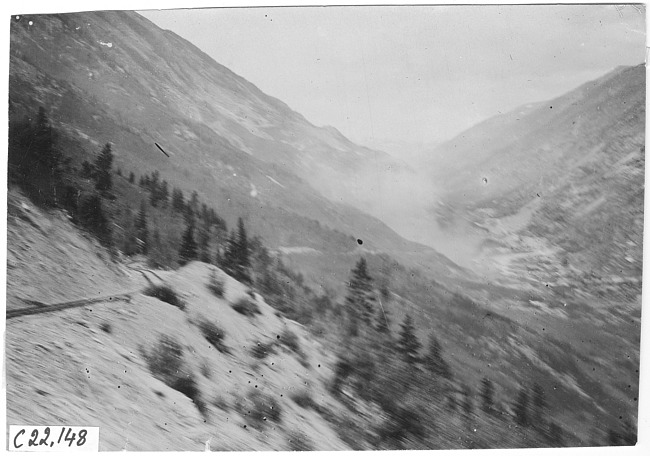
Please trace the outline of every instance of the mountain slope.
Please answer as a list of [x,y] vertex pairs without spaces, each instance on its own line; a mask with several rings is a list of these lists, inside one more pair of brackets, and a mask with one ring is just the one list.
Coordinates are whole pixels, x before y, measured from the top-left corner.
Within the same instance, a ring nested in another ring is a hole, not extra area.
[[[229,145],[268,163],[279,165],[307,181],[320,192],[331,198],[361,204],[376,189],[369,189],[366,182],[354,181],[367,170],[389,169],[393,172],[409,172],[408,168],[384,153],[355,145],[333,128],[317,128],[280,101],[263,93],[252,84],[216,62],[193,45],[173,33],[161,30],[139,14],[127,12],[96,12],[32,19],[34,25],[21,30],[15,26],[14,48],[20,40],[21,55],[34,59],[53,76],[68,81],[82,90],[93,94],[99,102],[108,102],[115,111],[139,113],[140,117],[129,123],[132,128],[141,132],[144,140],[153,139],[170,147],[172,152],[181,150],[202,135],[186,122],[202,124]],[[61,60],[48,51],[54,47],[66,52]],[[169,114],[175,115],[180,111],[186,119],[167,122]],[[47,47],[43,46],[40,40],[47,40]],[[330,185],[332,181],[340,182],[337,186]]]
[[[187,302],[184,311],[142,293],[148,284],[137,269],[100,259],[109,253],[80,234],[60,213],[46,214],[27,205],[22,196],[11,193],[9,202],[15,207],[8,220],[10,253],[15,249],[40,254],[39,261],[17,261],[12,254],[8,279],[8,308],[26,307],[26,302],[16,304],[14,296],[36,298],[47,304],[103,294],[131,292],[130,299],[105,301],[63,311],[15,318],[7,321],[7,421],[14,424],[99,426],[101,451],[164,451],[241,450],[350,449],[338,436],[336,430],[318,413],[293,400],[301,393],[313,398],[314,404],[342,415],[347,413],[344,407],[328,394],[327,387],[335,359],[298,324],[278,315],[259,295],[255,298],[261,314],[251,318],[235,312],[231,303],[246,295],[247,287],[224,274],[225,294],[221,299],[212,295],[206,286],[212,266],[195,262],[176,272],[160,271],[148,275],[158,282],[161,278]],[[151,358],[162,345],[162,335],[180,344],[183,373],[194,381],[199,394],[193,398],[166,383],[152,366]],[[221,350],[207,340],[200,324],[207,320],[224,329]],[[291,350],[277,340],[294,333],[299,352]],[[260,343],[270,351],[262,360],[253,350]],[[268,409],[263,400],[275,405],[276,413],[267,422]],[[70,249],[74,250],[74,261],[70,261]],[[47,232],[35,233],[35,226]]]
[[447,200],[453,200],[465,205],[480,204],[486,207],[491,199],[508,199],[510,206],[499,208],[495,215],[508,215],[508,210],[520,208],[539,194],[543,197],[554,184],[566,179],[573,170],[579,167],[586,167],[604,160],[614,163],[616,159],[603,145],[618,139],[642,145],[645,102],[645,66],[621,67],[597,80],[585,84],[567,94],[545,103],[530,104],[503,115],[488,120],[461,134],[432,152],[431,173],[439,180],[443,175],[436,174],[436,168],[444,172],[448,177],[441,182],[448,191]]
[[[311,274],[309,285],[329,291],[330,281],[336,283],[339,298],[346,294],[350,268],[363,253],[376,279],[387,279],[388,287],[380,308],[396,342],[398,321],[413,315],[420,340],[433,333],[440,338],[457,378],[444,383],[446,391],[430,383],[431,375],[425,368],[410,369],[393,348],[376,343],[355,347],[355,341],[341,336],[350,317],[342,299],[328,309],[329,293],[318,296],[315,305],[280,289],[273,308],[282,313],[282,305],[316,307],[317,316],[307,328],[332,343],[330,354],[346,355],[355,348],[371,374],[362,382],[352,376],[329,418],[338,417],[343,401],[358,426],[346,443],[377,448],[376,433],[396,436],[387,449],[410,445],[400,435],[411,431],[393,427],[418,403],[426,405],[422,415],[430,430],[419,443],[427,448],[465,446],[522,446],[547,441],[524,428],[511,439],[513,397],[536,381],[546,390],[550,418],[565,427],[569,444],[602,441],[588,437],[587,419],[606,427],[615,427],[620,415],[630,416],[636,392],[638,308],[627,301],[621,313],[587,311],[592,303],[577,293],[565,294],[566,308],[551,291],[527,282],[516,289],[473,283],[468,274],[432,250],[403,240],[378,220],[323,196],[306,170],[315,170],[330,178],[345,168],[362,169],[362,162],[354,163],[351,145],[334,130],[311,127],[279,101],[269,98],[179,38],[128,12],[72,15],[23,17],[12,29],[10,96],[12,119],[32,114],[38,105],[46,106],[56,128],[64,131],[66,151],[79,164],[107,141],[113,142],[117,168],[145,173],[159,169],[162,177],[189,193],[194,189],[232,225],[242,215],[251,233],[261,234],[266,245],[291,257],[287,263]],[[282,319],[256,297],[265,317],[248,326],[220,299],[209,299],[204,288],[208,266],[194,264],[166,276],[187,299],[191,316],[197,308],[214,316],[229,314],[227,322],[237,328],[235,359],[226,361],[211,351],[210,358],[221,366],[253,362],[242,346],[262,329],[274,330]],[[461,415],[455,404],[468,398],[482,376],[493,378],[498,385],[499,418],[482,413]],[[160,313],[153,300],[138,296],[135,303],[144,309],[136,318],[171,321],[190,347],[203,343],[189,317],[181,318],[175,308]],[[133,209],[149,197],[145,190],[123,177],[115,180],[117,199],[103,203],[115,213],[126,203]],[[200,425],[190,445],[205,444],[197,435],[208,436],[211,431],[200,427],[201,418],[188,401],[169,390],[142,394],[186,401],[179,407]],[[413,388],[409,401],[398,405],[385,386],[404,384],[420,380],[426,388]],[[24,324],[12,336],[14,352],[29,341],[30,328]],[[116,343],[101,333],[97,340],[109,348],[109,361],[119,360]],[[80,317],[80,323],[56,325],[59,330],[76,334],[87,323]],[[270,436],[258,435],[261,448],[282,448],[275,432],[265,446],[260,442]],[[147,375],[142,368],[147,357],[143,355],[132,364],[138,380]],[[386,252],[408,265],[420,265],[426,273],[401,266],[380,253]],[[483,206],[465,207],[480,225]],[[638,166],[638,155],[622,162],[621,171]],[[592,335],[608,316],[617,318],[605,331]],[[120,330],[135,334],[133,322],[120,322]],[[221,400],[206,407],[223,417]],[[233,409],[246,410],[247,401],[233,403]],[[471,427],[481,429],[482,436],[475,441]],[[159,152],[153,142],[161,144],[170,157]],[[235,444],[245,446],[237,429]],[[378,390],[382,393],[371,398],[362,394]],[[19,416],[20,405],[13,405],[13,417]],[[472,419],[490,426],[469,426]],[[19,373],[23,367],[13,363],[11,371]],[[116,423],[129,412],[120,409]],[[116,379],[97,366],[104,378]],[[304,421],[323,423],[308,415]],[[378,414],[377,401],[386,401]],[[288,370],[299,369],[293,359]],[[202,390],[211,383],[200,379]],[[318,392],[322,393],[326,382],[319,383]],[[382,375],[389,373],[388,363],[396,377]],[[389,324],[384,309],[394,320]],[[204,345],[198,352],[208,356]],[[191,366],[201,368],[196,358]],[[175,214],[181,225],[184,216]]]
[[[482,123],[438,149],[436,153],[447,166],[446,195],[436,210],[439,220],[452,226],[465,218],[469,223],[461,225],[487,239],[485,257],[519,256],[519,260],[509,268],[510,272],[521,269],[522,264],[557,262],[558,270],[549,269],[545,281],[554,281],[547,276],[565,277],[577,273],[631,277],[640,288],[643,208],[645,119],[645,66],[618,68],[600,79],[590,82],[555,100],[525,107]],[[539,252],[534,257],[521,254]],[[496,243],[497,250],[488,248]]]
[[[173,33],[161,30],[135,12],[99,12],[63,15],[23,17],[21,21],[13,21],[11,39],[10,106],[16,115],[31,114],[39,104],[48,106],[51,120],[83,145],[70,148],[79,161],[87,158],[85,150],[98,150],[101,143],[112,142],[117,167],[144,172],[156,170],[173,185],[189,192],[197,189],[203,200],[211,201],[230,223],[244,213],[253,231],[265,238],[271,247],[313,247],[318,244],[332,246],[333,231],[339,231],[350,236],[334,250],[349,251],[359,248],[355,239],[361,239],[365,249],[385,251],[398,256],[409,264],[424,264],[443,275],[456,274],[461,270],[435,251],[404,240],[384,224],[347,204],[333,202],[320,192],[326,187],[355,198],[374,191],[361,176],[360,170],[370,160],[375,167],[389,166],[393,169],[403,169],[383,154],[357,147],[332,128],[316,128],[280,101],[266,95]],[[159,143],[171,157],[161,154],[153,144]],[[346,198],[344,202],[355,203],[354,198]]]

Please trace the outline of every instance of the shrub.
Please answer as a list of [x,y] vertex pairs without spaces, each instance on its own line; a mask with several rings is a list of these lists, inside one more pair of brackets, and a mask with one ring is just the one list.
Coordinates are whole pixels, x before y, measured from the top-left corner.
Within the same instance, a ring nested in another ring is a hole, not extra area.
[[212,401],[212,405],[213,405],[218,408],[225,411],[229,410],[229,406],[227,401],[226,400],[223,396],[217,395]]
[[292,351],[300,354],[300,349],[298,336],[293,332],[287,329],[285,329],[280,337],[280,342]]
[[316,405],[314,401],[308,391],[302,390],[291,395],[290,398],[299,406],[306,409],[309,408],[316,408]]
[[404,443],[415,440],[421,439],[425,437],[426,430],[424,426],[425,417],[421,410],[417,408],[408,407],[394,403],[390,408],[384,410],[386,413],[383,423],[377,427],[376,432],[380,436],[379,443],[387,442],[389,448],[406,449]]
[[182,366],[183,347],[173,338],[166,335],[161,335],[157,344],[150,353],[146,354],[146,358],[150,370],[154,376],[162,381],[175,375],[179,372]]
[[145,290],[144,294],[148,296],[154,297],[162,301],[172,305],[182,310],[185,310],[186,305],[178,296],[174,290],[170,287],[166,285],[153,285]]
[[145,353],[145,357],[150,371],[154,377],[160,380],[168,386],[182,393],[191,399],[201,414],[205,416],[207,412],[207,407],[202,398],[193,373],[187,369],[183,360],[183,349],[179,342],[170,336],[165,335],[161,335],[157,344],[149,354]]
[[301,431],[295,430],[291,430],[288,435],[287,441],[289,445],[289,451],[313,451],[314,447],[313,442]]
[[256,302],[247,297],[241,297],[236,303],[232,304],[232,308],[239,313],[246,316],[254,316],[257,314],[261,314],[259,307]]
[[109,334],[113,333],[112,332],[112,327],[109,323],[105,322],[104,322],[100,325],[100,329],[105,332]]
[[262,359],[266,358],[269,354],[273,353],[273,344],[263,344],[259,342],[254,345],[251,351],[252,356],[257,359]]
[[223,341],[225,337],[225,331],[214,323],[206,320],[202,320],[199,324],[199,328],[201,332],[208,342],[209,342],[218,350],[223,353],[229,353],[228,349],[225,345]]
[[267,420],[279,423],[282,421],[282,410],[276,399],[257,390],[252,390],[248,397],[249,405],[249,410],[244,412],[247,419],[251,427],[262,428]]
[[201,373],[205,378],[210,379],[212,376],[212,372],[210,367],[207,361],[205,359],[200,366],[201,372]]
[[220,298],[224,296],[225,286],[225,282],[223,278],[219,276],[215,270],[211,270],[208,286],[208,289],[216,296]]
[[300,347],[299,343],[299,339],[297,335],[293,332],[287,329],[285,329],[280,337],[280,343],[287,347],[291,351],[297,354],[299,359],[300,364],[304,367],[309,368],[309,361],[307,356]]

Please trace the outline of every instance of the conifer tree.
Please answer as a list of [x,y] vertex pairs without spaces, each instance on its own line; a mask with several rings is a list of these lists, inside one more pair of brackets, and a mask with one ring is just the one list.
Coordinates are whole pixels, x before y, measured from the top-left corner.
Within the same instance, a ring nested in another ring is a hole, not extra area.
[[175,188],[172,191],[172,210],[178,212],[183,212],[185,207],[184,196],[182,190]]
[[151,177],[149,181],[149,188],[152,194],[157,194],[159,190],[160,174],[158,170],[154,170],[151,175]]
[[128,179],[129,183],[133,184],[135,181],[135,176],[134,172],[131,171]]
[[82,201],[80,205],[78,217],[80,223],[96,235],[100,242],[106,246],[111,246],[111,231],[108,222],[108,220],[104,214],[100,197],[96,195],[91,195]]
[[124,212],[124,217],[121,223],[123,228],[122,233],[123,233],[121,245],[121,250],[127,255],[132,255],[138,252],[137,238],[136,231],[131,211],[127,209]]
[[169,200],[169,185],[167,181],[166,180],[162,180],[162,181],[159,188],[159,194],[158,198],[161,203],[162,203],[162,207],[166,208],[168,204]]
[[240,216],[238,219],[238,253],[239,263],[241,268],[246,268],[250,267],[250,256],[248,239],[246,230],[244,224],[243,220]]
[[415,364],[418,360],[418,352],[421,347],[421,345],[417,338],[411,317],[408,313],[401,324],[401,327],[398,343],[398,350],[401,352],[404,359],[408,364]]
[[364,257],[360,258],[355,267],[351,272],[351,276],[348,285],[348,292],[345,301],[347,309],[351,316],[355,320],[359,319],[369,326],[374,313],[376,298],[373,286],[373,279],[368,273],[366,261]]
[[481,381],[481,406],[482,410],[486,413],[492,413],[494,410],[494,387],[492,381],[485,377]]
[[199,197],[197,192],[193,191],[191,195],[190,199],[188,202],[188,206],[190,207],[193,214],[197,214],[199,210]]
[[516,402],[514,406],[515,417],[514,418],[516,423],[520,426],[525,427],[529,425],[529,400],[528,393],[525,387],[521,386]]
[[61,184],[63,157],[58,145],[59,134],[51,125],[44,108],[40,107],[34,123],[28,118],[16,124],[10,123],[8,159],[10,175],[16,179],[34,201],[49,206],[57,205],[56,196],[57,188]]
[[144,200],[142,200],[141,205],[135,224],[136,231],[136,235],[139,241],[139,249],[140,253],[144,254],[148,253],[149,242],[148,237],[147,218],[146,211],[146,204]]
[[198,237],[199,261],[207,263],[211,263],[210,248],[210,233],[209,228],[199,226]]
[[245,283],[250,283],[251,278],[249,269],[250,267],[250,250],[246,231],[243,220],[240,216],[238,220],[238,228],[237,233],[231,232],[230,238],[225,253],[224,264],[226,271],[230,273],[236,279]]
[[445,378],[451,378],[451,371],[448,364],[442,355],[442,348],[440,343],[433,333],[429,337],[429,343],[428,352],[425,358],[426,367],[434,373]]
[[382,311],[378,312],[376,320],[376,328],[379,333],[384,334],[390,334],[390,324],[389,311],[387,310]]
[[95,165],[95,176],[96,182],[95,186],[98,191],[109,191],[112,187],[112,178],[111,174],[112,170],[113,156],[110,143],[106,143],[96,160]]
[[472,395],[472,391],[470,387],[464,384],[463,391],[463,400],[462,405],[463,413],[466,419],[471,418],[474,408],[474,404]]
[[237,237],[235,231],[231,229],[226,241],[226,245],[224,250],[224,254],[222,259],[223,263],[223,267],[232,275],[233,266],[236,260],[237,242]]
[[544,410],[546,407],[546,402],[544,390],[538,383],[534,383],[532,390],[532,414],[533,424],[536,426],[544,426]]
[[148,263],[153,267],[162,267],[165,263],[165,256],[163,252],[163,248],[162,243],[158,229],[154,228],[151,239],[148,258]]
[[191,222],[187,227],[183,235],[182,240],[181,246],[179,252],[179,263],[183,265],[195,259],[197,254],[197,245],[194,239],[194,226]]
[[189,204],[188,204],[184,206],[183,216],[186,224],[194,224],[195,214],[193,209],[191,205]]

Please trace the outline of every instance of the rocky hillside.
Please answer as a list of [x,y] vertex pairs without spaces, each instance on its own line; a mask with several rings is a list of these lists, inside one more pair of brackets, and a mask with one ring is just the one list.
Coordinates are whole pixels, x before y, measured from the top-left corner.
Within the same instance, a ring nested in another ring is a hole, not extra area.
[[[340,450],[349,448],[316,409],[321,407],[337,414],[349,413],[326,391],[335,359],[298,324],[279,316],[258,294],[252,299],[244,286],[219,271],[225,287],[223,298],[215,297],[207,287],[212,266],[196,262],[178,271],[149,273],[150,281],[173,288],[184,304],[183,310],[143,293],[148,284],[134,264],[122,267],[116,283],[115,263],[97,264],[97,255],[107,254],[100,246],[89,244],[75,229],[46,228],[54,237],[35,235],[22,244],[15,234],[10,234],[11,249],[27,247],[32,252],[57,249],[56,253],[39,257],[40,270],[35,274],[29,261],[10,268],[9,300],[20,291],[20,281],[36,274],[39,283],[23,293],[39,296],[46,304],[95,296],[101,289],[107,297],[104,301],[58,312],[19,317],[7,321],[7,422],[31,424],[75,423],[101,427],[100,450],[160,451],[287,450]],[[232,305],[243,299],[252,302],[258,313],[243,316]],[[53,219],[33,209],[30,219],[40,226]],[[60,251],[74,241],[74,264],[61,262],[70,250]],[[129,300],[110,300],[107,295],[132,291]],[[11,232],[23,222],[11,216]],[[187,379],[183,388],[169,375]],[[169,372],[170,366],[177,366],[181,373]],[[87,268],[87,275],[79,274],[79,267]],[[77,277],[77,282],[67,280],[69,276]],[[66,240],[57,238],[65,233]]]

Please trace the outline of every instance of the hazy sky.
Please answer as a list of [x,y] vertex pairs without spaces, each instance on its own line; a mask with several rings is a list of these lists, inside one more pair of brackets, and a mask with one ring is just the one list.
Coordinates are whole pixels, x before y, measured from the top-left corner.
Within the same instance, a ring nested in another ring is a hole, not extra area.
[[218,61],[255,84],[265,92],[282,100],[317,125],[333,125],[354,141],[377,146],[384,141],[428,142],[446,139],[481,120],[531,101],[541,101],[561,94],[620,65],[643,63],[645,55],[645,14],[630,6],[588,5],[552,6],[413,6],[216,9],[196,9],[141,12],[150,20],[185,37]]

